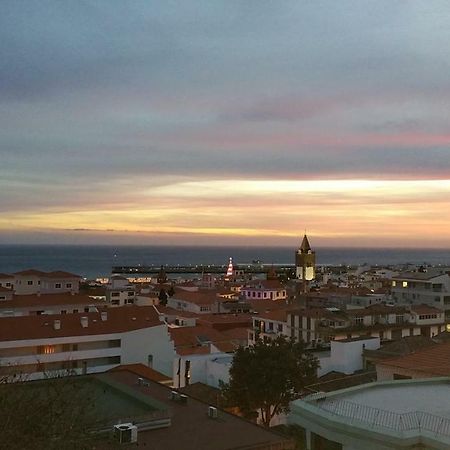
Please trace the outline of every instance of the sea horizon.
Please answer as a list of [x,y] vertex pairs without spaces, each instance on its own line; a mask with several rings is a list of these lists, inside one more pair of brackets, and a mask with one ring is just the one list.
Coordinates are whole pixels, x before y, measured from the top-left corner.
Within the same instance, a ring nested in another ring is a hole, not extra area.
[[[45,271],[63,270],[75,273],[87,278],[92,278],[109,276],[113,266],[164,265],[228,264],[228,258],[232,257],[235,264],[248,264],[258,260],[264,264],[294,264],[296,247],[286,246],[257,246],[251,245],[241,246],[181,245],[172,246],[162,245],[66,244],[0,244],[0,273],[11,273],[31,268]],[[450,265],[450,249],[420,248],[364,247],[332,247],[318,246],[313,248],[316,252],[316,261],[318,265],[367,265],[389,266],[407,264]]]

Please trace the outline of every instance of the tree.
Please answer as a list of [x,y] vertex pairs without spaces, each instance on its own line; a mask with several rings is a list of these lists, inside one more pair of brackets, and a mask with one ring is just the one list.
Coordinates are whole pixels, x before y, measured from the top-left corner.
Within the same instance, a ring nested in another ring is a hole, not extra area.
[[167,292],[168,296],[171,297],[175,294],[175,290],[173,284],[172,284]]
[[241,346],[235,353],[230,371],[230,382],[222,385],[223,393],[230,405],[238,406],[245,416],[249,417],[251,412],[259,411],[264,426],[268,427],[273,417],[279,413],[288,412],[290,402],[299,397],[304,387],[314,381],[319,364],[317,358],[306,351],[303,343],[289,340],[281,336],[266,343],[260,339],[253,345],[245,348]]
[[161,289],[158,296],[160,304],[166,306],[168,297],[166,291],[163,289]]

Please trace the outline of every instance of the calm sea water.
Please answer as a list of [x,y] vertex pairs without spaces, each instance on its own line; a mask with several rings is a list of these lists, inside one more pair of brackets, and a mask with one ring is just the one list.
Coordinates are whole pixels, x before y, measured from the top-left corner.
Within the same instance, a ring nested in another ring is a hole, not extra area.
[[[236,247],[136,246],[102,246],[0,245],[0,273],[10,273],[30,268],[46,271],[55,270],[66,270],[90,278],[109,275],[113,265],[178,264],[182,265],[193,264],[227,264],[230,255],[236,264],[251,263],[254,259],[269,264],[293,264],[295,249],[283,247]],[[390,265],[406,263],[450,265],[450,249],[444,250],[429,249],[425,250],[403,249],[336,248],[316,248],[317,263],[324,265],[355,264]]]

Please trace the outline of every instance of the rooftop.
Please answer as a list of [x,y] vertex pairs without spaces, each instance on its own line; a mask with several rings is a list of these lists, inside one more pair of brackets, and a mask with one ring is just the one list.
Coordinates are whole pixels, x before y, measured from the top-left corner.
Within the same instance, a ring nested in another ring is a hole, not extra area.
[[175,346],[176,351],[179,355],[198,354],[205,354],[210,353],[210,343],[217,347],[220,351],[227,352],[232,352],[237,348],[238,344],[234,342],[236,340],[231,338],[225,334],[211,327],[202,325],[198,325],[194,327],[185,327],[169,328],[170,334]]
[[[153,307],[149,307],[125,306],[126,307],[107,308],[107,320],[102,320],[100,312],[79,313],[56,315],[42,315],[7,317],[0,318],[0,341],[8,341],[38,339],[72,336],[81,336],[118,333],[162,325],[156,312]],[[81,317],[88,317],[88,327],[82,327],[81,323]],[[60,329],[55,330],[53,325],[55,320],[60,320]]]
[[[350,436],[375,443],[385,442],[388,448],[412,448],[426,443],[427,448],[450,448],[450,377],[417,380],[401,380],[369,383],[328,393],[320,392],[296,401],[292,404],[291,422],[300,423],[305,419],[319,424],[326,429],[332,429],[341,436]],[[377,448],[373,443],[370,448]]]
[[15,272],[14,275],[19,276],[34,276],[46,278],[64,279],[69,278],[75,278],[79,279],[82,278],[81,276],[67,272],[63,271],[59,271],[45,272],[39,270],[33,269],[27,269],[19,272]]
[[436,376],[450,376],[450,342],[446,342],[426,347],[415,352],[401,357],[383,360],[382,365],[389,366],[412,370],[428,374],[432,374]]
[[444,275],[448,269],[430,268],[423,272],[405,272],[398,275],[392,278],[394,280],[411,280],[426,281],[439,276]]
[[44,308],[48,306],[67,305],[98,305],[104,303],[97,300],[95,300],[88,295],[81,294],[61,293],[56,294],[46,294],[14,295],[12,300],[2,303],[0,303],[0,308],[9,308],[40,307]]
[[171,413],[171,424],[170,428],[138,432],[138,441],[139,447],[147,447],[153,449],[176,450],[180,449],[187,450],[237,450],[283,450],[295,449],[293,443],[277,433],[266,429],[224,411],[218,411],[218,419],[210,419],[207,413],[209,404],[190,397],[185,404],[170,400],[170,388],[150,381],[146,385],[138,385],[137,380],[138,376],[134,373],[125,371],[107,373],[109,377],[117,383],[124,384],[134,391],[147,395],[159,402],[164,403]]

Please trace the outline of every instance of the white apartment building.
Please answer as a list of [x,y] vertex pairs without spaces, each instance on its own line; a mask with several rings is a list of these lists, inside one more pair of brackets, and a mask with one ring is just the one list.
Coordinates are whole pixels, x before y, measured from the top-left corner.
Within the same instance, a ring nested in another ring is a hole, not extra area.
[[14,276],[12,275],[1,273],[0,274],[0,288],[11,289],[13,289],[14,285]]
[[392,298],[396,303],[420,304],[425,303],[438,307],[446,311],[446,316],[450,317],[450,268],[445,269],[431,268],[420,272],[406,272],[392,278],[392,286],[391,290]]
[[7,317],[0,319],[0,376],[13,380],[42,378],[54,374],[76,374],[102,372],[122,364],[141,363],[169,376],[172,375],[173,362],[175,355],[174,346],[167,329],[167,325],[161,322],[158,314],[153,307],[140,307],[130,306],[123,308],[112,308],[99,312],[47,316],[43,315],[37,316]]
[[107,285],[106,292],[106,299],[108,303],[112,306],[122,306],[132,304],[134,304],[136,297],[136,290],[134,285],[126,278],[119,275],[113,275],[110,279]]
[[14,284],[13,288],[16,295],[27,295],[41,293],[41,294],[54,293],[62,293],[66,292],[77,293],[79,292],[79,284],[81,277],[77,275],[62,271],[44,272],[37,270],[32,269],[14,273]]

